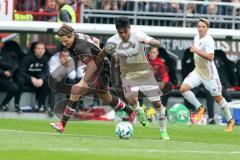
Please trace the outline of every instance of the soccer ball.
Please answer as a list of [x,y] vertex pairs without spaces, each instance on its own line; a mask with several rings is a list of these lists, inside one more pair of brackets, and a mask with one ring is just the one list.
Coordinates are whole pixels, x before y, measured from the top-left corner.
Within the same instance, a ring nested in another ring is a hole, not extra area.
[[121,122],[119,123],[118,123],[116,127],[115,132],[118,137],[122,139],[129,139],[133,134],[133,127],[131,123],[129,122]]

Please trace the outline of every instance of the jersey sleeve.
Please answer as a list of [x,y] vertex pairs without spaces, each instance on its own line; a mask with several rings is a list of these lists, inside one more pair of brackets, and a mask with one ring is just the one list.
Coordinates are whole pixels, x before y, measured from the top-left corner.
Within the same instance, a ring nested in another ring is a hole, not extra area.
[[209,53],[214,53],[215,47],[214,40],[211,38],[210,38],[206,41],[205,48],[206,53],[211,54]]
[[110,38],[107,42],[105,46],[105,49],[108,54],[113,55],[116,51],[117,47],[117,43],[112,40],[114,39]]

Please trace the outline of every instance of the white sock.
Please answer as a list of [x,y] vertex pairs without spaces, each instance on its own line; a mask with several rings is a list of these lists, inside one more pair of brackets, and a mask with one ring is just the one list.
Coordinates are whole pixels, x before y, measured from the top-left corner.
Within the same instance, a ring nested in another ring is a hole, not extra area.
[[201,104],[197,99],[193,92],[191,91],[187,91],[183,93],[182,92],[183,97],[189,102],[193,105],[194,105],[197,110],[201,105]]
[[156,109],[156,113],[157,112],[160,124],[160,131],[166,131],[166,116],[165,112],[166,108],[165,107],[161,107],[161,109]]
[[228,121],[233,118],[232,117],[229,107],[229,104],[225,99],[224,97],[223,99],[219,104],[224,111],[225,115],[225,116],[227,120]]

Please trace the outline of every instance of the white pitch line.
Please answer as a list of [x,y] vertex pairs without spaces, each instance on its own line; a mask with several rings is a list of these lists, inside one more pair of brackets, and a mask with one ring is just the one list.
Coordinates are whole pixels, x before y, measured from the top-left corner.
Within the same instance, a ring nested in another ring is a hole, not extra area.
[[[230,152],[222,151],[211,151],[187,150],[171,150],[153,149],[107,149],[108,152],[112,154],[113,153],[121,153],[119,152],[126,153],[164,153],[180,153],[199,154],[222,154],[227,155],[225,154],[232,155],[236,155],[240,154],[240,151],[228,151]],[[33,148],[27,148],[29,149],[23,148],[25,149],[18,149],[17,150],[32,151],[51,151],[70,152],[82,152],[97,153],[101,153],[104,151],[106,151],[106,149],[100,149],[82,148],[51,148],[47,149]],[[16,149],[5,149],[1,148],[0,151],[11,151]]]
[[[110,139],[117,139],[116,137],[104,136],[87,135],[75,134],[58,133],[45,132],[39,131],[28,131],[18,130],[4,129],[0,129],[0,131],[5,132],[13,132],[18,133],[33,134],[46,135],[50,135],[67,136],[77,137],[86,138],[96,138],[101,139],[99,138]],[[141,138],[134,138],[131,140],[142,140],[155,141],[160,142],[158,141],[169,143],[176,143],[191,144],[208,145],[229,146],[233,146],[235,145],[225,144],[212,144],[201,142],[197,142],[181,141],[174,141],[172,140],[168,141],[164,141],[160,139]]]
[[30,134],[50,135],[54,135],[69,136],[77,137],[92,138],[100,138],[111,139],[115,139],[115,137],[103,136],[86,135],[77,134],[73,134],[59,133],[44,132],[40,131],[30,131],[18,130],[4,129],[0,129],[0,131],[7,132],[23,133]]
[[[198,151],[190,150],[177,150],[173,151],[171,150],[153,149],[107,149],[108,152],[121,152],[125,153],[134,152],[139,152],[144,153],[142,152],[157,153],[188,153],[205,154],[240,154],[240,151],[232,151],[228,152],[220,151],[202,151],[196,150]],[[86,148],[54,148],[52,149],[48,149],[51,151],[66,151],[79,152],[83,151],[90,152],[102,152],[106,150],[104,149],[98,149],[98,150]]]

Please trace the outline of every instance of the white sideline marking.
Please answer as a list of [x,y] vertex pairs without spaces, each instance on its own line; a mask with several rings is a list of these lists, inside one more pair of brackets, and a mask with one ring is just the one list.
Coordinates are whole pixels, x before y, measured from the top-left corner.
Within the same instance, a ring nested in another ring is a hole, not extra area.
[[34,134],[53,135],[69,136],[78,137],[94,138],[104,138],[111,139],[115,139],[114,137],[102,136],[87,135],[73,134],[59,133],[55,132],[53,133],[49,132],[35,131],[30,131],[18,130],[4,129],[0,129],[0,131],[9,132],[24,133]]
[[[228,152],[220,151],[204,151],[182,150],[176,150],[174,151],[170,150],[152,149],[109,149],[106,151],[111,152],[121,152],[125,153],[130,152],[140,152],[159,153],[188,153],[205,154],[240,154],[240,151],[232,151]],[[50,149],[48,150],[55,151],[69,151],[76,152],[80,151],[93,152],[101,152],[105,150],[106,149],[94,150],[96,149],[82,148],[65,148],[67,149],[61,148],[53,148],[55,149]]]
[[[178,153],[201,154],[226,154],[233,155],[240,154],[240,151],[231,151],[227,152],[223,151],[206,151],[182,150],[177,150],[173,151],[171,150],[153,149],[107,149],[108,152],[112,154],[112,153],[116,152],[115,153],[123,152],[122,153],[159,153]],[[69,152],[82,152],[97,153],[101,153],[104,151],[106,151],[106,149],[99,149],[81,148],[51,148],[47,149],[33,148],[29,148],[27,149],[18,149],[17,150],[30,151],[34,150],[41,151],[52,151]],[[16,149],[7,149],[1,148],[0,151],[9,151],[16,150]]]
[[[33,134],[46,135],[50,135],[67,136],[77,137],[86,138],[95,138],[114,139],[119,140],[115,137],[105,136],[86,135],[76,134],[57,133],[46,132],[36,131],[28,131],[18,130],[4,129],[0,129],[0,132],[11,132],[20,133]],[[234,145],[226,144],[212,144],[200,142],[194,142],[178,141],[169,140],[171,141],[164,141],[160,139],[141,138],[133,138],[133,140],[142,140],[155,141],[159,141],[167,143],[176,143],[193,144],[206,145],[210,145],[229,146],[227,145],[232,146]]]

